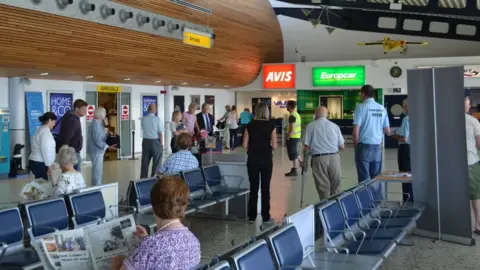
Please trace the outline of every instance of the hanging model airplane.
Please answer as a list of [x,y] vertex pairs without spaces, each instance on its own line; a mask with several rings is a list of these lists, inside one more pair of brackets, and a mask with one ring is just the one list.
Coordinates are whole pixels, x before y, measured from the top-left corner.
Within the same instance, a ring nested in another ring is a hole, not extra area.
[[358,46],[382,46],[384,50],[384,55],[388,52],[399,50],[401,55],[402,54],[406,54],[408,47],[408,45],[418,45],[423,46],[428,44],[428,42],[408,42],[405,40],[394,40],[389,37],[385,37],[383,41],[379,41],[363,43],[357,43]]

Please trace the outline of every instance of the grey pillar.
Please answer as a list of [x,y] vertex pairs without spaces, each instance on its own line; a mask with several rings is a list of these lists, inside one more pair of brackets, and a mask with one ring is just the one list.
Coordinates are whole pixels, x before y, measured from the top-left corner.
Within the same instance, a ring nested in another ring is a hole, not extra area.
[[26,169],[26,164],[29,152],[30,146],[26,139],[27,134],[26,129],[26,111],[25,94],[25,90],[24,79],[20,77],[13,77],[8,79],[9,95],[10,119],[10,143],[12,152],[15,144],[21,144],[26,146],[22,151],[22,168]]
[[427,203],[427,208],[423,215],[417,223],[416,233],[421,235],[469,245],[472,244],[472,234],[470,210],[468,195],[468,166],[465,139],[464,84],[463,67],[451,67],[427,69],[408,70],[407,77],[409,100],[409,105],[412,173],[414,178],[413,187],[414,201]]
[[[171,118],[174,108],[174,100],[173,95],[172,86],[165,86],[165,89],[166,93],[164,96],[164,117],[163,121],[166,123],[170,123],[171,122]],[[167,153],[171,153],[170,144],[170,143],[172,136],[172,131],[170,130],[170,126],[169,124],[165,126],[164,140],[165,140],[164,144],[164,148],[166,152]]]

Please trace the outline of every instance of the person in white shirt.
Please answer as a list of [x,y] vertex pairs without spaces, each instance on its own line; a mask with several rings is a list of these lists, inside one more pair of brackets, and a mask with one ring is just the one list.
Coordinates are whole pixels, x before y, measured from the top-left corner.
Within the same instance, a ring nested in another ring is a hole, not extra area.
[[480,159],[477,152],[480,147],[480,124],[478,120],[474,117],[468,114],[470,110],[471,104],[470,98],[466,96],[465,101],[465,109],[466,139],[467,157],[469,172],[468,171],[469,179],[469,188],[468,192],[471,202],[474,214],[475,223],[474,230],[474,234],[480,235],[480,165],[479,163]]
[[30,171],[35,175],[35,179],[42,179],[48,180],[48,174],[51,170],[54,162],[55,161],[56,145],[54,138],[51,131],[56,123],[57,117],[53,112],[48,112],[38,118],[42,125],[41,127],[37,129],[34,135],[31,140],[31,153],[29,159],[29,167]]
[[235,104],[233,105],[230,112],[228,112],[228,116],[227,123],[229,127],[230,138],[230,150],[235,150],[236,146],[237,137],[238,125],[238,117]]
[[74,169],[74,164],[78,163],[76,153],[74,148],[65,145],[60,148],[58,155],[57,153],[56,161],[60,166],[62,173],[59,178],[54,185],[53,192],[54,196],[56,197],[71,193],[78,189],[86,187],[85,181],[81,173]]

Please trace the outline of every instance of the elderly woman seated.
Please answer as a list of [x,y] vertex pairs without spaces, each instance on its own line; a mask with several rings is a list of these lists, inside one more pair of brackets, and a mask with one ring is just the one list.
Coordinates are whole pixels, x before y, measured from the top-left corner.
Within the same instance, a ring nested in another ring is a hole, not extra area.
[[133,234],[142,240],[138,247],[128,257],[114,257],[112,261],[111,269],[131,270],[156,269],[183,270],[188,269],[192,269],[200,263],[200,243],[193,233],[186,227],[182,223],[188,202],[188,197],[189,189],[183,180],[177,176],[165,176],[154,185],[150,193],[150,198],[154,214],[156,218],[157,232],[149,237],[146,231],[142,226],[137,225],[137,231]]
[[56,157],[56,161],[60,166],[62,173],[54,185],[53,192],[54,196],[60,196],[64,194],[68,194],[73,192],[77,189],[83,188],[86,186],[82,174],[74,169],[74,165],[78,163],[75,149],[67,145],[63,145],[60,149]]
[[194,169],[199,167],[199,163],[196,157],[189,150],[192,144],[191,136],[187,133],[182,133],[177,136],[177,145],[179,151],[169,156],[163,165],[162,165],[157,173],[160,175],[173,175],[178,174],[183,171]]

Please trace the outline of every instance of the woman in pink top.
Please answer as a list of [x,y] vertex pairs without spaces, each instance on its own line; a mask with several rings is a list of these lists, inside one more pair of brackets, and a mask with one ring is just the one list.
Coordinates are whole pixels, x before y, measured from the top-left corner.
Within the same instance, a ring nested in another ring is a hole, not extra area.
[[195,112],[197,105],[196,103],[191,103],[188,108],[188,111],[184,112],[183,119],[184,117],[184,121],[186,128],[189,133],[190,134],[194,134],[195,129],[196,127],[199,131],[200,130],[198,125],[197,120],[195,113]]

